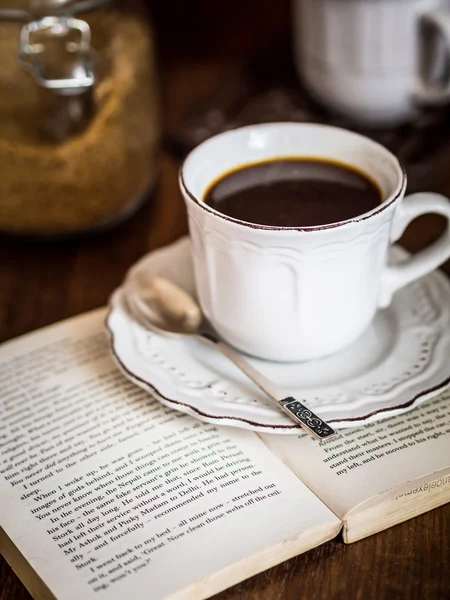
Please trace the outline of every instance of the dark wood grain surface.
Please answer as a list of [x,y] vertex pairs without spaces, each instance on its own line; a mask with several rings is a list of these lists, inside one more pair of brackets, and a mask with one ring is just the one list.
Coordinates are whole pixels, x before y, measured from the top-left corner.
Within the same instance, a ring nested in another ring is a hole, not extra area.
[[[160,163],[160,176],[158,186],[145,205],[132,219],[113,231],[82,239],[56,243],[38,243],[0,238],[0,337],[3,341],[73,315],[104,305],[114,288],[119,285],[127,269],[144,253],[173,241],[186,232],[186,219],[182,199],[177,187],[178,162],[163,152]],[[260,600],[371,599],[450,599],[450,506],[445,506],[377,535],[348,546],[336,540],[284,563],[218,595],[216,600],[256,599]],[[210,2],[189,2],[155,3],[154,14],[159,42],[162,84],[164,95],[165,127],[173,130],[187,110],[212,89],[231,66],[263,47],[269,38],[288,26],[287,1],[276,5],[271,0],[218,2],[213,16]],[[432,241],[443,229],[443,219],[431,216],[416,221],[406,232],[403,242],[408,249],[415,251]],[[4,560],[0,556],[0,600],[27,600],[30,596]],[[439,191],[450,194],[450,170],[439,174]],[[162,4],[170,5],[172,12],[160,8]],[[450,263],[443,268],[450,276]]]

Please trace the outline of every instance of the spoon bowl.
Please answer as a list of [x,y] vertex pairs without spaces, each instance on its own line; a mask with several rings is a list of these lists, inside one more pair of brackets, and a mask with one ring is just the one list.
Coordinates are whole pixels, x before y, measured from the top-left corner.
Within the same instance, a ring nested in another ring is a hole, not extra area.
[[139,313],[162,334],[194,335],[198,334],[203,321],[203,316],[200,308],[194,299],[182,288],[162,277],[153,277],[141,285],[131,283],[127,295],[128,302],[133,305],[137,313]]

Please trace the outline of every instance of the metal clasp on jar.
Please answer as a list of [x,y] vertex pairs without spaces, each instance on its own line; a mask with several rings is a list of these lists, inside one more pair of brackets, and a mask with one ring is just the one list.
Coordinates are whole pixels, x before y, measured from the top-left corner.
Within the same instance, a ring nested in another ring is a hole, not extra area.
[[72,95],[81,94],[93,87],[95,80],[94,68],[96,57],[91,45],[91,34],[89,24],[85,21],[72,16],[77,13],[93,10],[111,3],[111,0],[29,0],[28,11],[14,8],[0,8],[0,20],[19,21],[24,22],[20,35],[19,63],[32,74],[39,85],[61,95]]
[[[63,16],[48,16],[25,24],[22,28],[20,36],[20,42],[19,61],[24,68],[31,72],[38,84],[59,94],[67,95],[78,94],[93,86],[95,82],[95,76],[93,68],[94,60],[94,54],[91,45],[91,34],[89,25],[84,21],[73,17]],[[57,40],[60,46],[48,50],[49,44]]]

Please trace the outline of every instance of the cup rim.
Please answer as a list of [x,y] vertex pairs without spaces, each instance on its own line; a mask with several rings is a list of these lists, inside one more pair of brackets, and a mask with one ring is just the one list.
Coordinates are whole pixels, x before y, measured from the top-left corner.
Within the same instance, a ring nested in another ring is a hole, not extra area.
[[[249,125],[228,130],[215,135],[203,141],[190,151],[181,164],[179,171],[179,184],[186,197],[198,207],[216,217],[247,229],[282,232],[314,232],[343,227],[364,221],[383,212],[398,200],[406,190],[407,177],[404,167],[393,153],[384,146],[368,137],[349,129],[318,123],[304,123],[284,121]],[[399,177],[398,183],[394,191],[378,206],[356,217],[327,224],[311,226],[280,226],[259,224],[241,220],[224,214],[210,206],[196,196],[188,187],[185,181],[185,175],[186,165],[192,154],[213,139],[228,136],[239,131],[274,128],[292,126],[296,128],[303,128],[337,130],[360,138],[378,147],[384,152],[389,154],[397,169]]]

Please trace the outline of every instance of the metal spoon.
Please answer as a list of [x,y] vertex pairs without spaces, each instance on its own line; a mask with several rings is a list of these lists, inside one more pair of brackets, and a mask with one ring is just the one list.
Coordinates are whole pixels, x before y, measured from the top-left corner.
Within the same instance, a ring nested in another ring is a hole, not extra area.
[[160,335],[176,337],[187,337],[200,339],[211,344],[229,359],[293,420],[298,424],[308,433],[318,440],[323,441],[333,438],[338,434],[330,426],[294,397],[286,397],[285,392],[268,379],[246,361],[239,353],[217,338],[204,328],[204,320],[200,308],[193,298],[183,289],[163,277],[154,277],[144,282],[128,281],[125,285],[125,301],[131,313],[142,325]]

